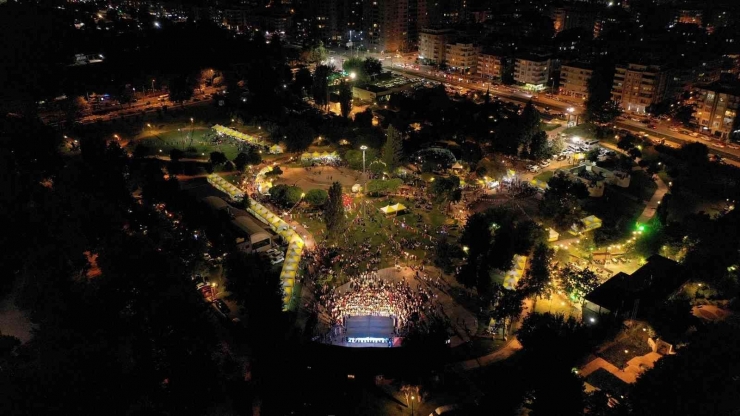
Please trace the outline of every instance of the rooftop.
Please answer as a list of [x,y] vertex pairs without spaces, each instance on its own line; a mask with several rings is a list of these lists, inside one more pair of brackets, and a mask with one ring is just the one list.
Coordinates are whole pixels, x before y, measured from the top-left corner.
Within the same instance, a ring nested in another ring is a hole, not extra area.
[[585,297],[586,300],[611,311],[624,310],[624,308],[632,308],[637,300],[641,309],[652,307],[665,300],[686,282],[687,276],[681,273],[681,267],[677,262],[658,255],[654,255],[647,259],[646,264],[630,275],[620,272],[605,282]]

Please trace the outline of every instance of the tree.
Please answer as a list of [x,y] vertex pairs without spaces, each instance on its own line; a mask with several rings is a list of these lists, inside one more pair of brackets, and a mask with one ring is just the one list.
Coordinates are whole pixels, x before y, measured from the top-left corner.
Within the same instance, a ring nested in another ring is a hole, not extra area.
[[740,372],[740,362],[731,358],[740,356],[740,333],[731,325],[724,322],[700,327],[691,337],[687,346],[679,350],[677,354],[667,355],[656,362],[654,368],[643,373],[632,387],[628,400],[633,415],[638,416],[661,414],[702,415],[731,415],[738,410],[737,379]]
[[210,153],[210,162],[214,165],[218,165],[225,164],[228,160],[224,153],[222,152],[215,151]]
[[303,120],[292,120],[284,131],[284,138],[288,152],[299,152],[308,149],[315,137],[315,133],[311,127]]
[[459,201],[461,197],[460,180],[458,176],[451,176],[446,178],[442,177],[435,178],[435,180],[432,184],[431,189],[432,194],[435,201],[440,204],[446,202],[454,202]]
[[610,62],[602,62],[592,71],[592,75],[588,83],[588,98],[586,102],[586,120],[593,122],[606,122],[611,121],[616,116],[610,108],[611,96],[611,90],[614,73],[614,65]]
[[302,189],[296,186],[291,186],[283,184],[273,186],[270,190],[271,199],[279,205],[286,207],[292,207],[300,201],[303,193]]
[[398,166],[403,155],[402,142],[402,138],[400,132],[391,125],[389,125],[386,135],[386,141],[382,149],[382,161],[386,164],[388,171],[393,171]]
[[193,79],[186,75],[178,75],[169,80],[169,100],[180,104],[192,98],[194,92],[195,84]]
[[179,162],[185,155],[183,151],[179,149],[175,148],[174,148],[170,150],[170,154],[169,154],[171,162]]
[[[346,161],[349,167],[355,170],[363,170],[363,151],[359,150],[351,149],[346,152],[344,156],[344,160]],[[365,150],[365,168],[368,169],[373,162],[377,159],[377,150],[373,148],[369,148]]]
[[342,197],[343,197],[341,185],[339,182],[334,182],[329,189],[327,202],[324,207],[324,219],[328,233],[336,233],[342,230],[345,219],[344,207]]
[[585,301],[585,296],[592,292],[599,284],[599,279],[595,272],[587,268],[579,270],[567,263],[561,271],[561,278],[563,287],[568,294],[570,298],[577,300],[583,304]]
[[319,41],[309,52],[308,58],[309,62],[313,62],[320,63],[326,61],[328,56],[328,52],[324,46],[323,42]]
[[382,72],[382,63],[376,58],[369,57],[364,60],[363,65],[364,70],[366,74],[367,74],[371,77],[378,75]]
[[498,285],[499,290],[494,308],[491,313],[493,318],[499,320],[503,323],[504,335],[506,337],[508,325],[520,317],[523,307],[524,293],[518,290],[508,290]]
[[543,131],[540,131],[532,137],[529,146],[530,152],[530,158],[536,160],[540,160],[550,158],[553,154],[552,149],[548,142],[547,133]]
[[314,71],[313,77],[312,90],[314,100],[317,106],[324,106],[328,105],[328,87],[329,77],[335,68],[325,65],[318,65]]
[[117,95],[117,99],[120,104],[123,105],[129,104],[130,105],[133,100],[133,91],[131,85],[124,85],[119,88]]
[[310,70],[305,67],[301,67],[297,72],[295,76],[294,85],[302,95],[311,90],[313,82],[312,76]]
[[283,325],[282,311],[283,307],[283,290],[278,273],[274,272],[265,258],[256,254],[251,254],[238,251],[228,254],[224,267],[227,280],[226,289],[229,293],[229,298],[235,301],[246,319],[245,323],[247,328],[258,338],[264,338],[257,335],[273,331],[279,332]]
[[71,126],[76,120],[80,118],[90,110],[90,106],[83,96],[78,96],[73,98],[68,98],[65,102],[65,119],[68,126]]
[[362,112],[356,113],[354,117],[354,123],[359,127],[364,128],[368,128],[372,127],[373,114],[371,108],[367,108]]
[[525,277],[520,284],[524,292],[529,296],[541,297],[549,294],[550,290],[550,264],[554,256],[554,250],[550,248],[542,241],[535,248],[530,260],[530,267]]
[[322,189],[311,189],[306,193],[305,197],[305,201],[311,205],[315,207],[320,207],[324,205],[328,200],[328,192]]
[[577,180],[571,180],[566,174],[558,173],[548,180],[548,188],[545,192],[543,198],[540,203],[540,211],[542,215],[548,218],[552,218],[559,227],[568,227],[580,218],[580,209],[579,200],[585,198],[589,195],[586,185]]
[[348,74],[355,73],[355,81],[359,83],[364,83],[370,80],[369,74],[366,70],[364,65],[364,61],[359,58],[349,58],[343,62],[342,67],[344,71]]
[[340,108],[342,116],[346,119],[349,115],[351,111],[352,107],[352,97],[353,99],[352,88],[348,82],[342,81],[339,86],[339,98]]
[[402,179],[397,178],[386,180],[378,179],[380,180],[371,180],[367,182],[367,192],[373,194],[383,194],[392,193],[398,190],[398,189],[403,183]]
[[518,121],[518,126],[520,130],[519,137],[519,143],[526,147],[530,146],[534,137],[542,133],[540,113],[535,109],[531,99],[524,107]]
[[233,161],[234,164],[237,171],[242,172],[244,171],[246,167],[249,160],[249,158],[247,154],[243,152],[240,152]]

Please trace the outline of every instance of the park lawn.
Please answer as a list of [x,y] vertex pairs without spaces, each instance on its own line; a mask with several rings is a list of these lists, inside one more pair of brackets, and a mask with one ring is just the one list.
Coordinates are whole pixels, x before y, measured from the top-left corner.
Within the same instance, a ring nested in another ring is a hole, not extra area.
[[589,123],[584,123],[577,126],[564,129],[563,132],[566,136],[578,136],[584,139],[592,139],[596,138],[597,127],[593,124]]
[[626,192],[642,201],[648,201],[650,199],[657,189],[657,185],[647,172],[640,170],[631,172],[630,184],[626,191]]
[[140,144],[147,146],[150,150],[151,155],[161,154],[167,156],[172,149],[179,149],[184,151],[189,148],[193,148],[186,153],[186,158],[191,158],[208,159],[211,152],[218,151],[223,152],[229,160],[233,160],[239,153],[241,146],[235,141],[226,140],[220,144],[211,143],[206,140],[206,134],[210,132],[210,129],[197,129],[192,131],[192,141],[190,137],[191,132],[186,130],[178,131],[175,129],[139,139],[129,143],[129,146],[133,148]]
[[544,171],[535,176],[534,179],[547,183],[551,177],[552,178],[554,175],[554,171],[552,170],[547,170],[549,171]]
[[557,125],[559,124],[545,123],[540,123],[540,128],[545,131],[551,131],[556,129],[561,126]]

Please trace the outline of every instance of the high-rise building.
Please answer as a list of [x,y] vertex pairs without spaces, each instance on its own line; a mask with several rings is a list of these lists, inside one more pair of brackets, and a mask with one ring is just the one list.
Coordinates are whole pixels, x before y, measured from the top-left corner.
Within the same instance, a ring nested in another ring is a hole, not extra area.
[[383,51],[390,52],[415,50],[418,46],[420,32],[422,28],[427,26],[428,21],[427,14],[428,0],[364,0],[363,7],[362,25],[370,51]]
[[312,0],[309,4],[310,14],[310,18],[312,22],[311,28],[313,37],[322,40],[336,39],[339,34],[338,21],[338,5],[336,0]]
[[699,87],[697,91],[699,95],[697,101],[699,104],[693,115],[696,122],[700,125],[702,130],[706,133],[722,139],[729,139],[733,133],[740,136],[740,127],[737,116],[740,108],[740,87],[737,83],[731,84],[725,84],[716,82]]
[[617,65],[615,72],[612,91],[612,98],[624,111],[645,114],[648,107],[652,105],[660,102],[664,99],[667,85],[667,73],[664,69],[657,65],[650,65],[632,63],[625,65]]
[[419,59],[426,63],[438,65],[445,61],[446,45],[454,40],[455,36],[455,31],[451,29],[432,29],[426,28],[421,30],[419,37],[419,47],[418,49]]
[[456,42],[454,43],[447,43],[445,50],[445,61],[450,69],[461,73],[468,74],[475,73],[477,69],[477,61],[479,50],[479,48],[470,42]]
[[566,95],[587,99],[588,97],[588,85],[592,75],[593,71],[590,65],[586,63],[576,62],[572,62],[561,66],[560,75],[560,93]]
[[596,21],[597,15],[596,11],[587,6],[575,6],[570,6],[558,7],[551,9],[550,16],[553,21],[554,31],[558,33],[564,30],[578,28],[582,28],[592,30]]
[[526,55],[516,58],[515,64],[514,79],[517,83],[523,84],[529,87],[537,89],[544,89],[548,83],[550,75],[550,57],[546,55],[532,55]]
[[499,52],[483,51],[479,53],[477,62],[478,68],[478,74],[484,79],[495,80],[499,80],[501,79],[504,63],[504,56]]

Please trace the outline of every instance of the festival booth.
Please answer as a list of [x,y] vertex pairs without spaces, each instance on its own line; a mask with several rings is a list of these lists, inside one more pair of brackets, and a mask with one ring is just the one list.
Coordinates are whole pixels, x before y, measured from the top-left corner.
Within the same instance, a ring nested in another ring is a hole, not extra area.
[[[289,243],[281,271],[280,276],[284,291],[283,306],[286,310],[292,296],[296,277],[305,243],[290,225],[269,210],[257,201],[250,198],[250,203],[247,211],[266,224],[286,241]],[[242,199],[245,197],[243,192],[238,188],[219,176],[214,174],[209,174],[207,180],[216,188],[226,193],[234,199]]]
[[602,226],[602,220],[595,216],[591,215],[580,220],[580,222],[572,225],[571,230],[569,230],[569,233],[576,235],[595,230]]
[[386,206],[379,209],[381,212],[387,216],[392,215],[396,216],[400,212],[404,211],[407,209],[403,204],[397,203],[398,204],[390,205]]
[[340,161],[340,157],[336,151],[330,152],[326,152],[321,153],[317,151],[311,152],[306,152],[301,155],[301,162],[304,164],[331,164],[336,163]]
[[242,199],[246,196],[243,191],[237,187],[216,174],[210,174],[207,179],[209,183],[219,190],[227,194],[231,198],[235,200],[238,199]]
[[553,242],[558,240],[560,234],[557,232],[552,228],[548,228],[548,242]]
[[515,255],[513,268],[506,273],[503,284],[504,288],[511,290],[515,290],[519,280],[521,279],[524,273],[527,260],[527,256]]
[[282,154],[284,151],[281,145],[276,144],[271,146],[270,146],[268,151],[269,151],[270,154]]
[[247,134],[220,125],[216,125],[212,127],[218,134],[227,136],[238,140],[247,142],[251,144],[257,145],[262,144],[262,140],[260,138]]

